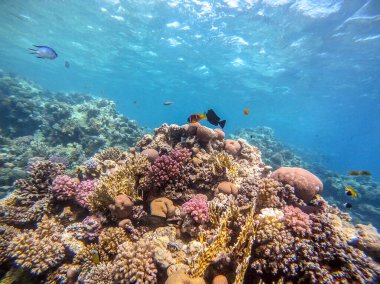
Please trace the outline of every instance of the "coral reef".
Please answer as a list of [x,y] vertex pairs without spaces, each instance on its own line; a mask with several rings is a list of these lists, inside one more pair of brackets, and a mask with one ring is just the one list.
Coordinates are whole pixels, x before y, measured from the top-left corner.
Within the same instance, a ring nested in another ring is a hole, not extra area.
[[117,113],[115,104],[111,101],[77,93],[55,93],[45,90],[29,81],[16,77],[0,70],[0,141],[3,146],[0,155],[0,185],[4,191],[9,190],[12,183],[17,179],[25,177],[28,160],[34,157],[41,157],[54,163],[63,163],[68,169],[75,170],[76,166],[92,156],[101,149],[112,147],[121,147],[127,149],[143,136],[144,130],[133,121]]
[[[328,204],[320,195],[319,185],[312,174],[301,169],[291,170],[291,175],[280,179],[261,159],[261,152],[242,138],[225,143],[222,132],[195,124],[179,126],[165,124],[155,130],[153,135],[146,135],[133,147],[127,149],[112,147],[102,150],[89,159],[84,160],[76,172],[63,173],[63,164],[37,159],[31,164],[30,174],[15,182],[16,191],[0,201],[3,210],[0,219],[0,259],[6,279],[23,279],[16,269],[21,267],[35,283],[227,283],[378,283],[380,274],[378,260],[379,236],[373,227],[361,225],[353,226],[347,214]],[[312,191],[309,186],[315,191],[306,197],[299,192]]]

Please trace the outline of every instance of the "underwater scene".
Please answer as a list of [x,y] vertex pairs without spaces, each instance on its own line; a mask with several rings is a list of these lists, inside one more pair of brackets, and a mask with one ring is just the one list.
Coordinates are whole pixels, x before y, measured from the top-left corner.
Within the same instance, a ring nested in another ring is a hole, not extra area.
[[380,283],[380,82],[380,0],[2,0],[0,8],[0,284],[81,283],[108,284],[125,283],[148,284],[173,284]]

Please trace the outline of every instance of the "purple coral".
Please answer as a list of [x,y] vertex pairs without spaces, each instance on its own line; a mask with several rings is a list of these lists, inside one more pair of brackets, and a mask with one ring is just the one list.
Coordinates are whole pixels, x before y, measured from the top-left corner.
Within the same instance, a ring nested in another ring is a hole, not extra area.
[[150,167],[149,172],[149,176],[151,180],[156,187],[162,187],[172,179],[178,176],[180,173],[181,168],[182,168],[180,163],[179,163],[168,155],[164,155],[157,158],[152,166]]
[[84,162],[84,166],[90,171],[92,172],[96,171],[99,165],[99,163],[97,159],[93,158],[92,158],[90,159],[89,159]]
[[76,202],[81,206],[85,208],[90,209],[90,205],[88,199],[88,197],[94,192],[97,182],[96,178],[93,180],[87,180],[81,181],[76,190],[75,197]]
[[186,202],[182,205],[182,211],[185,213],[190,214],[193,219],[198,223],[204,223],[208,221],[209,219],[209,213],[207,201],[207,196],[202,194],[197,194],[197,195]]
[[191,157],[191,152],[189,149],[185,148],[176,148],[178,149],[173,149],[170,153],[170,157],[177,161],[177,162],[182,163],[189,161]]
[[296,207],[290,206],[285,206],[284,210],[284,220],[287,226],[293,230],[297,235],[303,236],[310,235],[311,233],[311,228],[312,222],[308,214],[305,213],[300,209]]
[[156,187],[162,187],[166,185],[169,181],[179,176],[183,166],[183,163],[189,160],[191,156],[191,152],[185,148],[176,149],[172,150],[170,154],[161,156],[157,158],[149,170],[149,175],[150,179]]
[[96,213],[96,214],[88,216],[82,221],[82,224],[85,235],[86,238],[91,241],[95,239],[99,236],[100,233],[102,228],[102,224],[106,221],[106,218],[100,213]]
[[79,183],[77,179],[72,178],[66,175],[60,175],[54,179],[52,188],[51,190],[56,199],[61,200],[67,200],[71,199],[75,196],[75,192],[77,187]]

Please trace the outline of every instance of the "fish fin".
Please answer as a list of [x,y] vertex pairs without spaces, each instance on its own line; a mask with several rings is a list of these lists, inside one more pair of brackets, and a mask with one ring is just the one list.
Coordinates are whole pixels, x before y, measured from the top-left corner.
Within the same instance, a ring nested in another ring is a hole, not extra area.
[[28,50],[33,51],[37,51],[37,50],[32,48],[28,48]]
[[35,47],[40,48],[45,46],[36,45],[32,45]]
[[226,121],[227,120],[221,120],[223,121],[219,121],[219,124],[222,129],[224,128]]
[[38,56],[36,56],[37,58],[44,59],[44,57]]

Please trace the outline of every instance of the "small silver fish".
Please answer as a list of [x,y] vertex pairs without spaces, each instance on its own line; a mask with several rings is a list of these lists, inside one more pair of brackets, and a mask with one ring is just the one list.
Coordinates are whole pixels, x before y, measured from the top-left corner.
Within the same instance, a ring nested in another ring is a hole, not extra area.
[[168,101],[166,102],[164,102],[163,105],[168,106],[174,104],[174,102]]
[[51,48],[47,46],[42,46],[32,45],[37,49],[29,48],[31,54],[35,54],[37,58],[45,59],[49,59],[52,60],[58,57],[58,54]]

